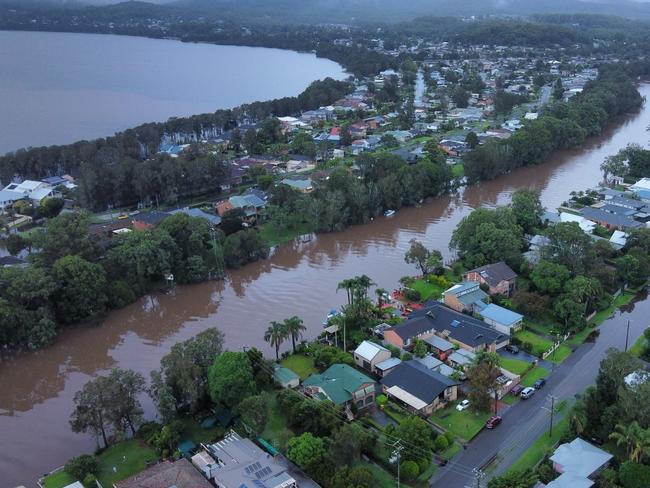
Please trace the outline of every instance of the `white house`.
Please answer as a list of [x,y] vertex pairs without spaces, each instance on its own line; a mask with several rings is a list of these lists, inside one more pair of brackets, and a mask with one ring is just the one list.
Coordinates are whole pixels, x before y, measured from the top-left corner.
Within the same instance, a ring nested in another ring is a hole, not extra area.
[[381,363],[391,358],[391,352],[386,348],[378,344],[368,341],[363,341],[354,352],[354,358],[357,365],[366,370],[371,372],[375,372],[376,366]]
[[35,204],[39,204],[44,198],[55,197],[61,196],[59,192],[55,190],[53,186],[42,181],[26,180],[20,183],[11,183],[0,191],[0,209],[4,210],[19,200],[28,199]]
[[561,444],[550,458],[555,471],[561,475],[545,487],[550,488],[589,488],[594,485],[593,480],[603,468],[607,466],[613,456],[599,448],[577,437],[570,443]]
[[588,234],[592,234],[595,229],[597,224],[579,215],[572,214],[567,212],[560,212],[560,221],[564,223],[565,222],[573,222],[577,223],[583,232]]

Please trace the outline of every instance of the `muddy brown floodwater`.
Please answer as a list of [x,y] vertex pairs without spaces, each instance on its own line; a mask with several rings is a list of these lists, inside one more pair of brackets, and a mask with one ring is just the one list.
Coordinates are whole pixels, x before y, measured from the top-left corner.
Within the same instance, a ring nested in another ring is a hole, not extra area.
[[[224,282],[177,287],[172,293],[148,295],[130,306],[110,314],[100,326],[68,329],[59,336],[54,345],[41,351],[9,356],[0,365],[0,486],[32,485],[39,476],[62,464],[70,457],[93,449],[96,441],[90,436],[71,433],[68,422],[74,393],[88,380],[115,367],[134,369],[146,375],[158,366],[160,359],[174,343],[184,340],[209,327],[218,327],[225,333],[227,347],[233,350],[254,345],[269,353],[269,348],[261,338],[270,321],[298,314],[307,325],[306,339],[315,337],[328,310],[343,304],[344,294],[336,292],[337,283],[346,278],[365,273],[383,288],[393,289],[401,277],[415,271],[402,260],[409,241],[414,237],[450,256],[448,245],[452,231],[461,219],[477,207],[506,204],[516,188],[531,187],[540,190],[543,204],[550,209],[559,206],[572,191],[594,187],[602,177],[599,167],[604,158],[632,142],[646,145],[649,138],[646,128],[650,122],[650,108],[646,105],[641,112],[623,118],[598,138],[592,139],[581,149],[556,153],[546,164],[521,169],[494,181],[482,183],[415,208],[402,209],[391,219],[381,218],[366,225],[353,227],[339,233],[320,235],[310,243],[281,246],[270,258],[230,273]],[[154,416],[153,405],[145,399],[146,415]],[[639,88],[643,96],[650,96],[650,84]]]

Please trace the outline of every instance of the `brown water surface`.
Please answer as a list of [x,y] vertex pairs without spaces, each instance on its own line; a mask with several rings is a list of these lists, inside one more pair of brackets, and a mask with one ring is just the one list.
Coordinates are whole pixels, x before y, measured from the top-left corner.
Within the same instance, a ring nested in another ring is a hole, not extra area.
[[[415,237],[449,257],[448,243],[453,230],[460,220],[477,207],[506,204],[516,188],[531,187],[541,190],[542,202],[549,210],[560,205],[572,191],[594,187],[602,177],[599,167],[604,158],[632,142],[646,145],[649,137],[646,128],[650,122],[650,108],[646,105],[640,113],[625,117],[599,137],[591,140],[581,149],[556,153],[547,164],[521,169],[494,181],[482,183],[415,208],[402,209],[391,219],[381,218],[367,225],[352,227],[341,233],[320,235],[310,243],[281,246],[269,259],[230,273],[225,282],[178,287],[172,293],[149,295],[132,305],[113,313],[98,327],[67,329],[53,346],[39,352],[18,354],[5,359],[0,366],[0,460],[1,486],[33,483],[38,476],[62,464],[70,457],[93,449],[96,441],[90,436],[71,433],[68,422],[74,393],[88,380],[114,367],[131,368],[146,375],[158,366],[160,359],[174,343],[184,340],[209,327],[216,326],[225,332],[227,345],[231,350],[254,345],[271,353],[261,337],[269,322],[298,314],[309,328],[305,338],[313,338],[319,333],[324,316],[330,308],[341,305],[345,299],[343,293],[336,293],[337,283],[346,278],[365,273],[383,288],[393,289],[401,276],[415,272],[402,258],[410,240]],[[650,84],[640,87],[643,96],[650,96]],[[154,415],[151,403],[145,404],[148,415]]]

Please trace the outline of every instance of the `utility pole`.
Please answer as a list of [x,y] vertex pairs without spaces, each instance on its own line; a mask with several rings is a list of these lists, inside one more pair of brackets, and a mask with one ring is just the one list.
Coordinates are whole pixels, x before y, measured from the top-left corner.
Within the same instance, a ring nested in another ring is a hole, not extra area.
[[391,462],[397,462],[397,488],[400,488],[400,475],[401,453],[404,449],[399,439],[393,445],[394,449],[392,453]]
[[548,395],[551,401],[551,405],[550,409],[547,407],[542,407],[543,409],[548,411],[550,414],[550,420],[549,437],[551,437],[553,432],[554,412],[556,397],[552,395]]
[[497,415],[498,415],[498,390],[499,389],[495,388],[494,393],[494,414]]
[[474,479],[473,488],[484,488],[484,479],[486,475],[485,474],[482,470],[478,468],[474,468],[473,471],[474,475]]
[[625,352],[629,351],[628,350],[629,331],[630,329],[630,321],[628,318],[627,323],[626,337],[625,344]]

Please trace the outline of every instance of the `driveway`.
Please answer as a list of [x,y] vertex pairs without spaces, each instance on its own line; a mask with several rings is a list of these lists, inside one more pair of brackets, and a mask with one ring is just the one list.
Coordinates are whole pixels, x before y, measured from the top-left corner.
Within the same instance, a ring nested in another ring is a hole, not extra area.
[[515,359],[525,361],[532,363],[537,362],[537,365],[541,366],[551,371],[553,368],[553,363],[539,358],[520,349],[518,354],[514,354],[505,350],[505,348],[503,348],[498,351],[499,356],[506,358]]
[[[546,386],[528,400],[519,402],[504,413],[502,425],[491,431],[483,431],[445,467],[440,469],[431,480],[431,487],[464,488],[473,486],[474,479],[473,468],[484,468],[490,461],[492,469],[489,476],[500,475],[529,448],[549,428],[549,413],[541,408],[549,405],[549,395],[555,396],[557,402],[564,400],[571,401],[595,381],[601,360],[606,356],[606,350],[612,347],[623,350],[625,344],[626,326],[627,319],[631,320],[629,339],[630,347],[642,334],[644,329],[650,325],[647,318],[650,314],[650,300],[646,299],[627,306],[625,312],[617,312],[614,317],[604,322],[600,329],[600,335],[595,342],[583,344],[563,363],[555,368],[552,374],[548,377]],[[557,423],[568,411],[568,407],[554,417]]]

